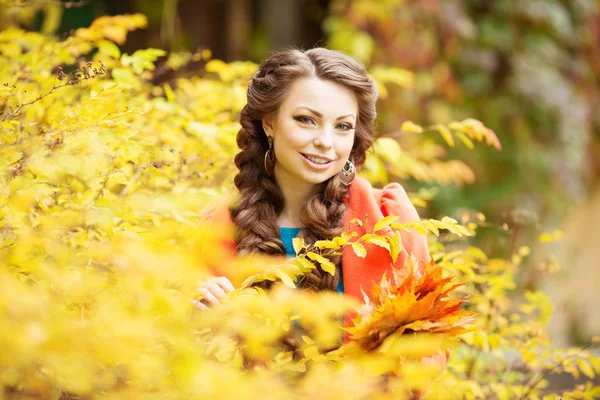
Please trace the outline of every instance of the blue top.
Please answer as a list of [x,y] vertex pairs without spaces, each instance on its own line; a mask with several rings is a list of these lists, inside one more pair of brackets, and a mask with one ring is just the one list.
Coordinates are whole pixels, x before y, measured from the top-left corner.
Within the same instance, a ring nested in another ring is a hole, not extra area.
[[[295,257],[296,255],[293,246],[293,240],[303,228],[294,228],[280,227],[280,231],[281,239],[286,250],[286,255],[289,257]],[[344,293],[343,286],[343,276],[340,270],[340,275],[336,290],[340,293]]]

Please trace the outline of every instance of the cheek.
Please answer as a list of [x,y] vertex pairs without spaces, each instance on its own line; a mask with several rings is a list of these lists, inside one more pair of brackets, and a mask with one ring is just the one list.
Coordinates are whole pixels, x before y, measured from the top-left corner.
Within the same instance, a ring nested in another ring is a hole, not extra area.
[[345,161],[349,156],[352,150],[354,143],[354,138],[355,138],[354,134],[344,137],[340,138],[340,140],[337,147],[338,149],[338,156],[343,157]]
[[294,146],[303,145],[306,140],[306,135],[299,129],[292,124],[283,124],[278,132],[277,131],[276,139],[279,139],[280,143],[285,144],[286,147],[290,146]]

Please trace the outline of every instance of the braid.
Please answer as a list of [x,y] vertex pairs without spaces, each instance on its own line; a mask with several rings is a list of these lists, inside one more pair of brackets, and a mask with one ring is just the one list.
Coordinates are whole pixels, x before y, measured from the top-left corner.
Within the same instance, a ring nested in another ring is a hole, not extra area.
[[[343,223],[347,207],[343,200],[348,193],[348,187],[342,183],[337,175],[329,180],[322,191],[312,196],[304,205],[301,212],[301,220],[305,227],[300,235],[304,240],[306,244],[313,244],[318,240],[330,240],[342,234],[344,228]],[[332,276],[318,267],[312,272],[305,275],[302,282],[303,287],[319,290],[336,290],[341,270],[341,257],[331,249],[323,249],[324,253],[322,255],[329,259],[336,267],[336,274]]]
[[235,164],[239,171],[234,179],[234,183],[240,194],[238,204],[231,207],[230,212],[237,229],[236,241],[238,254],[244,255],[254,253],[261,253],[273,255],[285,255],[285,249],[280,239],[279,230],[276,220],[283,208],[283,195],[279,187],[264,171],[262,154],[267,150],[266,138],[262,130],[258,131],[256,126],[247,115],[246,106],[241,113],[241,121],[242,126],[237,137],[237,142],[242,151],[235,156]]

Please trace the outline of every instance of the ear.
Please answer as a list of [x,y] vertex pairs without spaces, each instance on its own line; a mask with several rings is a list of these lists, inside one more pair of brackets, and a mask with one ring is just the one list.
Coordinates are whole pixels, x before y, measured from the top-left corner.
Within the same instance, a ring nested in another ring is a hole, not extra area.
[[268,115],[263,117],[262,122],[262,126],[264,131],[267,136],[273,136],[274,130],[274,120],[273,115]]

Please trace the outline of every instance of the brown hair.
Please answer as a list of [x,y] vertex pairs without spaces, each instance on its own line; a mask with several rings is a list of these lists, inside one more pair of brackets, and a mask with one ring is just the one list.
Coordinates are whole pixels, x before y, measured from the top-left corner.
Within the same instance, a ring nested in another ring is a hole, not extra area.
[[[353,58],[340,52],[322,48],[316,48],[305,51],[294,49],[278,52],[264,60],[248,85],[247,94],[247,105],[242,109],[240,117],[241,128],[237,135],[237,144],[241,150],[234,159],[239,170],[234,182],[240,193],[237,203],[230,207],[231,216],[237,229],[236,241],[238,254],[264,253],[274,255],[285,255],[285,248],[281,240],[277,219],[285,205],[283,195],[276,181],[265,172],[264,159],[268,146],[267,137],[262,126],[263,117],[277,112],[294,80],[305,77],[313,77],[338,83],[352,90],[356,96],[358,104],[358,116],[355,129],[355,138],[350,159],[358,169],[365,161],[366,151],[373,143],[377,93],[375,85],[368,77],[364,66]],[[343,200],[348,193],[348,187],[342,183],[338,174],[322,184],[322,190],[309,198],[301,209],[301,220],[305,227],[298,235],[304,238],[305,244],[311,244],[318,240],[333,238],[342,234],[346,206]],[[317,268],[305,276],[301,286],[319,290],[326,289],[335,290],[339,277],[339,272],[334,277]],[[341,267],[340,257],[330,253],[326,255],[336,266],[338,272]]]

